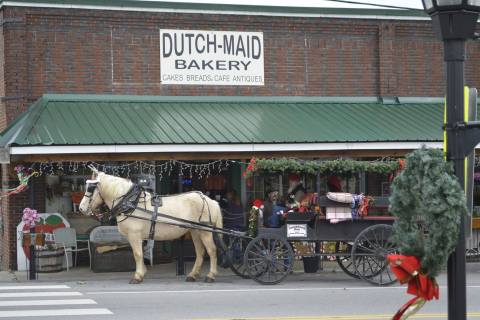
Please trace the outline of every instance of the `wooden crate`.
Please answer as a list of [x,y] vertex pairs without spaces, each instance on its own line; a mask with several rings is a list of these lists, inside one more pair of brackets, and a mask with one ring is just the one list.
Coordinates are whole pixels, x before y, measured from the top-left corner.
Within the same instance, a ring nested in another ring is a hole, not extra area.
[[[120,272],[131,271],[135,270],[135,262],[131,248],[128,243],[122,242],[109,242],[107,243],[91,243],[92,267],[92,272]],[[106,246],[118,247],[118,249],[113,250],[101,253],[98,250],[98,249]]]

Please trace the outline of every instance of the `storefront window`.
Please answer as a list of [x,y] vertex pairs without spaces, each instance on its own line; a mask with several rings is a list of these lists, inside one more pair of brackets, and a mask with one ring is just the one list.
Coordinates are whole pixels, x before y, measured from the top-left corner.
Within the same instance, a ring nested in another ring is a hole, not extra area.
[[473,195],[473,216],[476,217],[480,217],[480,167],[476,167],[475,170],[474,176]]
[[366,173],[366,194],[372,196],[389,197],[391,192],[390,186],[391,186],[388,175],[377,174],[373,173]]

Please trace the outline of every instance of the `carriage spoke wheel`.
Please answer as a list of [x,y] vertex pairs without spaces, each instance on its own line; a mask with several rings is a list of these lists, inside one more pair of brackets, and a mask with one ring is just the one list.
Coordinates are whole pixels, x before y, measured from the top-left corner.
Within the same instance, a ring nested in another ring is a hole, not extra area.
[[282,281],[291,271],[293,267],[293,251],[290,245],[286,240],[279,236],[271,234],[267,234],[259,236],[252,240],[250,242],[246,248],[244,259],[245,268],[246,268],[249,276],[257,282],[263,284],[276,284]]
[[248,244],[250,239],[246,238],[234,237],[234,236],[229,238],[228,249],[228,253],[230,261],[230,269],[237,275],[241,277],[246,279],[250,278],[244,263],[244,255]]
[[390,239],[392,235],[392,226],[384,224],[378,224],[364,229],[356,238],[352,248],[351,257],[357,275],[364,280],[376,285],[384,286],[393,284],[397,281],[395,276],[389,266],[386,257],[389,254],[396,253],[397,249]]
[[360,278],[356,271],[355,266],[353,262],[351,253],[353,244],[352,242],[344,242],[340,241],[335,243],[335,252],[338,254],[346,254],[342,256],[336,256],[336,260],[339,266],[345,273],[354,278],[358,279]]

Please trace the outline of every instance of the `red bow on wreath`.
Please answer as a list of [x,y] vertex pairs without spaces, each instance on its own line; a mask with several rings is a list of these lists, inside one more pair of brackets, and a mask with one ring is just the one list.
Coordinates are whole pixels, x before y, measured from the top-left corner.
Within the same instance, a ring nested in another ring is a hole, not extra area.
[[408,283],[407,293],[411,294],[416,296],[401,307],[392,319],[393,320],[401,320],[406,319],[411,315],[415,313],[424,305],[426,301],[439,298],[439,288],[434,278],[431,278],[420,272],[421,266],[420,262],[417,257],[393,254],[386,256],[392,270],[401,284]]

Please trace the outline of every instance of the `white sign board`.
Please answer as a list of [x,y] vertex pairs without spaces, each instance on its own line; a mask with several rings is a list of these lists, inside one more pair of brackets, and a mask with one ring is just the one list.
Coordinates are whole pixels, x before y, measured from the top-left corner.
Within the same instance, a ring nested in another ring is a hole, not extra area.
[[305,224],[287,224],[287,238],[306,238],[307,236],[307,225]]
[[203,85],[246,85],[259,86],[264,85],[264,49],[262,32],[240,32],[218,31],[184,30],[160,29],[160,71],[162,84]]

